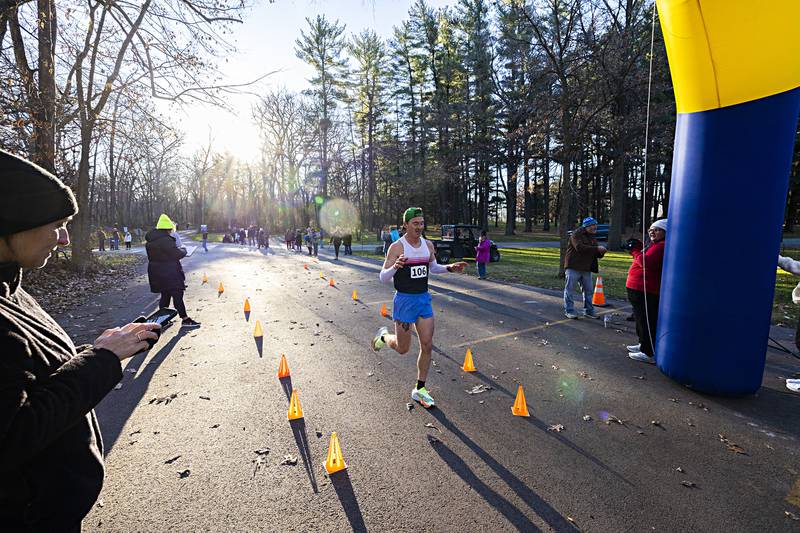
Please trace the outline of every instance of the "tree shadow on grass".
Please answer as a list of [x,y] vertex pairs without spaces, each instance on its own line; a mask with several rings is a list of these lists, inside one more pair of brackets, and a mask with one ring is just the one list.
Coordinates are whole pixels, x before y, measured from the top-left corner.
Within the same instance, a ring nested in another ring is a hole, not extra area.
[[349,522],[353,532],[362,533],[368,532],[356,497],[347,470],[343,470],[330,475],[330,479]]
[[289,421],[295,440],[299,452],[314,493],[318,493],[318,488],[314,472],[314,468],[309,446],[307,436],[306,428],[304,419],[298,419]]

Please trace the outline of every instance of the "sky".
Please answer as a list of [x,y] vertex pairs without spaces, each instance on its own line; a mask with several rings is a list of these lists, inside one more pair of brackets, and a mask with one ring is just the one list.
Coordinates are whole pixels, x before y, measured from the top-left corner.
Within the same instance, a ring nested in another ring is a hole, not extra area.
[[[386,40],[391,36],[393,27],[405,19],[414,0],[277,0],[273,3],[263,0],[256,0],[255,5],[244,16],[244,23],[234,27],[234,39],[238,52],[220,65],[227,83],[233,84],[251,81],[269,72],[278,71],[253,88],[254,93],[282,87],[298,91],[306,89],[313,73],[310,67],[295,56],[294,42],[307,27],[306,18],[314,18],[318,13],[345,24],[347,37],[370,27]],[[257,158],[259,143],[258,131],[251,121],[251,108],[256,96],[243,94],[227,98],[233,113],[211,106],[197,104],[170,109],[170,113],[178,122],[178,126],[185,132],[184,154],[189,155],[207,144],[210,137],[216,152],[228,152],[244,160],[251,161]],[[428,5],[435,7],[454,4],[456,0],[427,0]]]

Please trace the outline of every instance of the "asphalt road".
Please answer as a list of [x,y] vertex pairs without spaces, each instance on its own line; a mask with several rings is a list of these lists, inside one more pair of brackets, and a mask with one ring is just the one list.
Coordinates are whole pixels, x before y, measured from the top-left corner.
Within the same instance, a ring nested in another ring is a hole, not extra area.
[[[800,397],[786,390],[781,379],[800,370],[797,360],[770,349],[763,387],[756,397],[725,399],[703,396],[670,381],[655,368],[626,358],[624,345],[634,342],[623,301],[604,311],[613,317],[608,329],[602,321],[562,319],[560,294],[451,274],[432,278],[436,324],[434,365],[427,384],[437,402],[437,409],[406,408],[415,378],[417,344],[404,357],[386,349],[374,355],[367,344],[378,325],[391,323],[378,315],[381,303],[391,304],[391,287],[378,283],[376,263],[350,255],[335,264],[322,256],[318,263],[274,246],[270,254],[234,245],[213,245],[209,254],[198,251],[185,261],[188,312],[204,326],[187,333],[171,327],[151,352],[128,361],[120,389],[112,391],[97,409],[106,444],[107,476],[101,499],[84,522],[86,531],[573,531],[798,531],[800,524],[784,513],[800,514]],[[59,319],[78,340],[91,341],[102,328],[128,321],[155,306],[144,276]],[[331,432],[337,431],[348,470],[328,478],[322,466]],[[305,418],[300,423],[286,421],[289,388],[297,387]],[[524,386],[531,418],[512,417],[511,410],[518,382]],[[292,373],[290,385],[276,378],[280,353],[285,353]],[[466,348],[471,346],[478,372],[469,375],[460,369]],[[256,318],[265,331],[261,357],[252,334]],[[242,311],[247,296],[253,311],[247,322]],[[298,458],[296,465],[280,465],[286,454]],[[468,394],[477,384],[492,387],[487,392]],[[226,290],[219,297],[216,288],[221,280]],[[790,331],[775,331],[784,340]],[[200,284],[205,272],[211,283]]]

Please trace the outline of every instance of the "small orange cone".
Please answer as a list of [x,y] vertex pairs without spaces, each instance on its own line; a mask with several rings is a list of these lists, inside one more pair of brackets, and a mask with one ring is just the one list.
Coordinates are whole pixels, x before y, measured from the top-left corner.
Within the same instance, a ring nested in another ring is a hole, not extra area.
[[303,412],[299,401],[297,389],[295,388],[292,392],[290,403],[287,415],[289,421],[290,420],[300,419],[304,418]]
[[218,288],[218,294],[221,295],[224,291],[224,287],[222,282],[220,282]]
[[248,298],[246,298],[244,304],[244,313],[248,313],[251,312],[251,308],[250,303]]
[[324,279],[324,274],[321,270],[319,273],[319,275],[320,279]]
[[519,385],[516,397],[514,404],[512,408],[512,412],[514,416],[519,416],[530,417],[529,412],[527,406],[526,401],[523,390],[523,386]]
[[385,303],[382,305],[380,313],[383,318],[387,318],[389,315],[387,307]]
[[305,270],[308,270],[309,268],[307,264],[304,264],[303,266]]
[[464,362],[462,368],[463,371],[468,372],[476,372],[477,370],[474,365],[472,353],[471,348],[468,348],[466,352]]
[[604,289],[603,280],[602,276],[598,275],[594,292],[592,300],[592,305],[603,307],[607,306],[604,293]]
[[334,279],[333,277],[332,277],[329,282],[329,287],[333,287],[335,286]]
[[353,290],[352,293],[352,300],[356,301],[357,299],[358,301],[358,295],[356,290]]
[[208,278],[206,274],[204,272],[202,279],[202,283],[200,284],[204,284],[208,283]]
[[256,320],[256,322],[253,335],[255,337],[263,337],[263,330],[259,320]]
[[279,379],[290,377],[290,372],[286,358],[285,354],[281,354],[281,359],[279,364],[278,375]]
[[332,432],[327,458],[324,464],[327,473],[330,475],[347,468],[347,466],[344,461],[338,437],[336,432]]

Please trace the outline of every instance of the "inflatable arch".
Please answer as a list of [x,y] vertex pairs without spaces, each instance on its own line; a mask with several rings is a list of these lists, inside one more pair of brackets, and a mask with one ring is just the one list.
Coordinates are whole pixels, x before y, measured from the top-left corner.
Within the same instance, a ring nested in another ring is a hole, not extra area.
[[763,376],[774,292],[776,265],[800,101],[800,40],[797,29],[800,18],[799,0],[656,0],[667,51],[678,111],[674,149],[668,236],[666,244],[656,346],[658,367],[669,377],[696,390],[717,395],[745,395],[758,391]]

